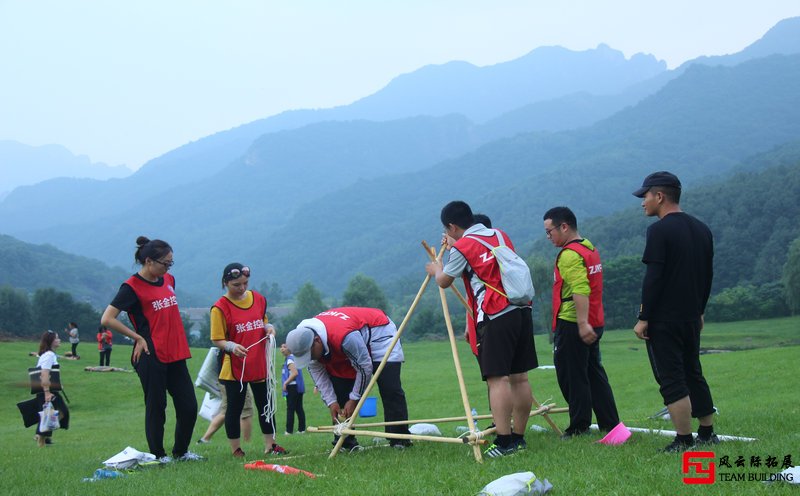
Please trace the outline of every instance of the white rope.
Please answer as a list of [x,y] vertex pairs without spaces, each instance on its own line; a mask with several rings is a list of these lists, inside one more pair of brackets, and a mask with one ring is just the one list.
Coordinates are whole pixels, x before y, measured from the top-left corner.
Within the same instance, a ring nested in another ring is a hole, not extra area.
[[334,427],[333,431],[336,436],[343,436],[342,431],[349,426],[349,420],[351,419],[348,419],[344,422],[340,422],[337,418],[337,425],[335,426]]
[[267,336],[266,352],[267,388],[267,400],[262,414],[268,422],[272,423],[278,406],[277,397],[277,378],[275,373],[276,343],[275,336],[271,334]]
[[[243,379],[246,366],[247,354],[243,359],[241,374],[239,379],[240,385],[240,392],[244,391],[244,384]],[[245,348],[249,351],[249,349],[266,340],[268,336],[265,337]],[[267,363],[269,366],[269,361]],[[269,357],[266,358],[269,360]]]

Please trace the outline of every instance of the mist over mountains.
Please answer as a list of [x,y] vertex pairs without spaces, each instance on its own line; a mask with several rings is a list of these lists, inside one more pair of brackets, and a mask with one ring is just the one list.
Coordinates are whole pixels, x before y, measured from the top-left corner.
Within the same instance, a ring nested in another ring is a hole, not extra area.
[[175,273],[183,290],[208,298],[218,293],[219,270],[234,259],[254,267],[253,283],[277,282],[290,291],[309,280],[329,294],[338,294],[353,274],[364,273],[384,284],[421,271],[424,260],[418,241],[439,241],[439,208],[451,199],[464,199],[510,233],[520,248],[540,237],[541,212],[556,204],[569,204],[580,217],[607,215],[636,203],[630,193],[647,173],[663,168],[677,172],[688,188],[726,178],[747,158],[800,137],[800,55],[800,45],[800,22],[789,18],[739,54],[701,59],[670,72],[652,56],[637,55],[628,59],[606,46],[578,53],[557,47],[542,47],[517,60],[480,68],[459,62],[423,68],[395,79],[385,89],[345,107],[288,112],[198,140],[153,160],[129,177],[105,181],[56,179],[15,190],[0,203],[0,231],[31,243],[49,242],[59,249],[129,268],[137,234],[166,239],[175,247]]
[[130,175],[132,171],[123,165],[109,166],[104,163],[92,163],[86,155],[76,156],[64,147],[59,145],[30,146],[15,141],[5,140],[0,140],[0,200],[7,196],[13,189],[23,185],[30,185],[55,177],[77,177],[101,180],[124,177]]

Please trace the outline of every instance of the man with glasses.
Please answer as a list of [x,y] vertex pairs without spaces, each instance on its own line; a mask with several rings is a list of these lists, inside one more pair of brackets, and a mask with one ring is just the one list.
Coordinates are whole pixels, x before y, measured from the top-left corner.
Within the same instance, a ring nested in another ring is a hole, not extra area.
[[600,431],[610,431],[620,422],[612,390],[605,370],[602,364],[599,344],[604,328],[602,263],[598,251],[590,241],[581,237],[578,231],[576,217],[570,209],[564,206],[551,208],[543,216],[545,233],[554,246],[561,248],[555,262],[552,301],[553,308],[554,360],[558,382],[563,395],[569,406],[570,423],[561,438],[568,439],[588,432],[594,411]]
[[713,276],[713,239],[711,230],[703,223],[680,209],[681,183],[675,175],[665,171],[658,171],[646,177],[641,187],[632,194],[642,199],[645,216],[656,216],[659,220],[648,227],[642,260],[647,267],[643,283],[640,313],[634,331],[638,338],[645,340],[651,365],[662,396],[677,433],[675,439],[665,448],[664,452],[681,452],[694,446],[691,417],[699,418],[697,442],[701,444],[715,444],[719,442],[713,430],[713,402],[709,387],[703,375],[699,355],[700,334],[703,327],[703,316],[710,293]]

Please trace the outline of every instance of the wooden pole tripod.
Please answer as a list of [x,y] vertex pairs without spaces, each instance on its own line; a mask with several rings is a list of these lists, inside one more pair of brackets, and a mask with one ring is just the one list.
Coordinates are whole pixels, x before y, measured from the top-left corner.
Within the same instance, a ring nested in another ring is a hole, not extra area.
[[[453,438],[407,434],[398,434],[356,429],[355,422],[365,401],[385,366],[391,353],[406,327],[418,304],[432,276],[426,274],[420,288],[379,365],[358,402],[351,417],[336,426],[307,427],[308,432],[329,433],[339,434],[339,438],[328,458],[334,458],[341,448],[347,435],[369,435],[391,439],[401,439],[462,444],[472,444],[475,460],[482,464],[481,444],[485,443],[484,436],[494,432],[494,427],[483,431],[474,431],[475,420],[491,418],[491,414],[473,417],[460,363],[455,336],[452,326],[444,288],[439,288],[441,303],[447,329],[462,401],[465,412],[464,417],[456,417],[422,420],[366,423],[357,425],[359,428],[409,424],[423,422],[449,422],[466,420],[469,432],[460,437]],[[560,434],[560,430],[549,417],[548,413],[560,413],[569,409],[563,408],[554,408],[554,404],[541,405],[534,399],[536,409],[531,411],[530,416],[542,415],[556,432]],[[437,255],[424,240],[423,247],[432,260],[440,260],[445,248],[444,244]],[[455,294],[468,311],[473,312],[466,300],[455,287],[451,286]]]

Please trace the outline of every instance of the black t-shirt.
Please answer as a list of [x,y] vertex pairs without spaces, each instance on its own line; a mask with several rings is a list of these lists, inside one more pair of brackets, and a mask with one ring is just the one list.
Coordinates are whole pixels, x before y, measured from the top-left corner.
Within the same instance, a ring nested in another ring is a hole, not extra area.
[[[140,300],[130,285],[123,283],[118,292],[112,301],[111,306],[127,313],[129,318],[134,326],[137,333],[145,337],[150,345],[150,325],[143,312]],[[160,276],[156,282],[151,282],[146,280],[137,273],[133,276],[153,286],[163,286],[164,282],[164,278]]]
[[646,244],[642,260],[647,266],[642,292],[642,310],[640,316],[640,320],[665,321],[689,321],[698,319],[704,312],[710,293],[713,276],[713,237],[709,228],[699,220],[683,212],[675,212],[667,215],[650,226],[647,231]]

